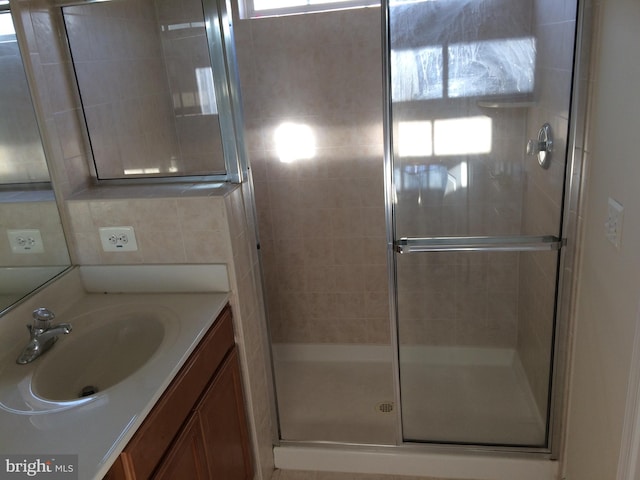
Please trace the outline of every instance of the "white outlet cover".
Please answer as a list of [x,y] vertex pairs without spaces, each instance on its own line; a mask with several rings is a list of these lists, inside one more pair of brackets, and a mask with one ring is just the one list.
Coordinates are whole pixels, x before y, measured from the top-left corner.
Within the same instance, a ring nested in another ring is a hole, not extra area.
[[8,230],[7,233],[12,253],[21,254],[27,254],[44,253],[44,247],[42,237],[39,229],[24,229],[22,230]]
[[129,226],[124,226],[120,227],[99,227],[99,235],[104,252],[118,252],[137,251],[138,249],[135,233],[133,227]]

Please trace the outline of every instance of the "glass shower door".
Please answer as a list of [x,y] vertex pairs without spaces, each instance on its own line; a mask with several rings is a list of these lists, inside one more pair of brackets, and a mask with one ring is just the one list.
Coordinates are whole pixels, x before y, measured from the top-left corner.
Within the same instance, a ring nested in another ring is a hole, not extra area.
[[[557,277],[561,241],[562,215],[575,29],[576,1],[560,2],[548,12],[540,1],[478,0],[443,0],[435,1],[392,1],[388,8],[392,151],[393,210],[402,425],[404,441],[538,447],[547,446]],[[545,123],[549,139],[539,132]]]

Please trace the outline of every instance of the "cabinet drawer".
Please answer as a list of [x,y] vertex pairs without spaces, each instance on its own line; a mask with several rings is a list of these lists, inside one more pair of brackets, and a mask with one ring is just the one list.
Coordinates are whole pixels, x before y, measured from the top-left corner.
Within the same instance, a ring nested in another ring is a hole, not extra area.
[[227,305],[214,324],[164,393],[154,408],[129,443],[120,459],[125,465],[130,477],[137,479],[145,479],[149,478],[169,446],[194,407],[206,386],[220,365],[227,353],[234,345],[234,334],[230,307]]

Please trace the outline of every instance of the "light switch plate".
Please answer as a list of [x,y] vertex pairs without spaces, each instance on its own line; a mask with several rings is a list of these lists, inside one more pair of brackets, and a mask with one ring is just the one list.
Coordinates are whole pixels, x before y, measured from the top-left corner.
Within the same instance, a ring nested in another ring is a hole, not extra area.
[[44,248],[43,241],[41,235],[40,230],[36,229],[25,229],[21,230],[8,230],[7,233],[12,253],[21,254],[27,254],[44,253]]
[[103,227],[99,228],[99,235],[104,252],[114,252],[137,251],[138,249],[134,229],[130,226],[123,226],[121,227]]

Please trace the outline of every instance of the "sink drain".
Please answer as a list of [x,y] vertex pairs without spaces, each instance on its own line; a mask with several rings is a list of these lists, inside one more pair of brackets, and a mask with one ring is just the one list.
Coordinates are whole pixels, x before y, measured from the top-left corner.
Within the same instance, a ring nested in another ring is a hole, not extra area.
[[79,394],[79,398],[85,397],[93,395],[98,392],[98,388],[94,386],[90,385],[89,385],[82,388]]

